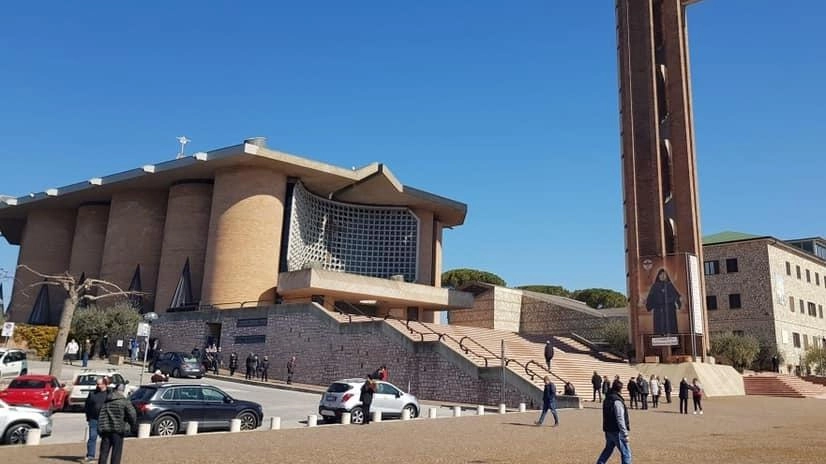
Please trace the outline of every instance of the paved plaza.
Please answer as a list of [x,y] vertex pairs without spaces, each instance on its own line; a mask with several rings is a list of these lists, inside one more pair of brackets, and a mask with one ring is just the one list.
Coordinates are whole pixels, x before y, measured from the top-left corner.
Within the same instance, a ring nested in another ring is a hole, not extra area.
[[[316,463],[334,462],[338,464],[373,462],[457,463],[491,464],[496,463],[594,463],[603,445],[601,430],[601,411],[588,402],[584,410],[562,411],[560,428],[532,426],[537,414],[532,413],[415,420],[410,422],[393,421],[365,426],[338,426],[229,434],[221,433],[192,437],[156,438],[126,441],[124,463],[263,463],[267,462]],[[636,463],[783,463],[822,463],[826,440],[821,421],[826,415],[826,400],[759,397],[738,397],[707,400],[705,415],[678,415],[676,402],[648,412],[631,410],[631,445]],[[45,446],[4,448],[0,452],[4,462],[25,463],[62,463],[76,461],[83,453],[83,444]],[[616,453],[611,462],[620,462]]]

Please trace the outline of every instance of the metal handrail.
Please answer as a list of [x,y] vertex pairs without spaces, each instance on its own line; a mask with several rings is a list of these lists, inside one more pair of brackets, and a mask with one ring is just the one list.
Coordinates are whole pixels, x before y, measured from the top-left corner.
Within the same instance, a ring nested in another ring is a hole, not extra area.
[[[556,374],[539,363],[534,360],[529,360],[524,366],[526,374],[530,375],[532,382],[535,376],[539,376],[542,374],[536,373],[533,369],[529,369],[530,364],[535,364],[557,379],[567,385],[567,381]],[[518,361],[514,360],[518,365]]]
[[429,330],[432,334],[438,335],[440,341],[446,338],[452,341],[458,345],[466,354],[471,354],[483,360],[485,364],[485,368],[489,366],[488,357],[481,355],[467,347],[462,346],[461,340],[458,340],[449,334],[435,331],[435,330],[424,323],[420,321],[416,321],[422,326]]

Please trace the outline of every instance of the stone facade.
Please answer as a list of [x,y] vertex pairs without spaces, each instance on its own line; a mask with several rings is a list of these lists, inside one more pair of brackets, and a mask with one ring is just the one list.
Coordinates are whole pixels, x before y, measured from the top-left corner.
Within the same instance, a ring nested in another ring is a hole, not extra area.
[[[383,364],[387,365],[391,382],[423,399],[492,405],[500,403],[501,387],[499,369],[479,369],[455,354],[439,342],[414,342],[382,321],[342,324],[317,305],[297,304],[293,305],[277,305],[252,309],[164,314],[152,327],[152,334],[159,338],[163,351],[191,351],[195,346],[203,347],[207,341],[210,325],[220,324],[220,343],[225,363],[232,351],[238,353],[242,376],[244,360],[249,353],[268,356],[271,363],[270,378],[285,379],[287,360],[295,354],[298,364],[293,381],[306,384],[326,385],[338,379],[367,376]],[[509,384],[506,388],[506,403],[513,408],[521,402],[531,403],[531,398]],[[245,343],[250,337],[259,337],[256,343]]]
[[475,296],[472,310],[456,310],[449,312],[449,320],[451,324],[512,331],[519,332],[523,295],[523,291],[497,286],[492,286],[488,290]]
[[[765,342],[774,343],[785,359],[783,370],[794,370],[806,348],[811,345],[822,346],[826,331],[826,320],[823,316],[823,307],[826,303],[826,262],[773,238],[758,239],[705,246],[706,293],[709,298],[716,298],[717,310],[708,310],[710,333],[733,332],[756,336]],[[739,295],[740,308],[732,308],[732,303],[737,303],[737,298],[729,295]],[[736,262],[736,271],[728,268]]]

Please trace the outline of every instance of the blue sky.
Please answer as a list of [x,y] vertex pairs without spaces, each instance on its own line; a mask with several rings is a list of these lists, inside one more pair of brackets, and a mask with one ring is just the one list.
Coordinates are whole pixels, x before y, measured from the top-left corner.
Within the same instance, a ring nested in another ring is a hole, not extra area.
[[[267,135],[271,147],[346,167],[384,161],[403,183],[468,203],[467,223],[445,234],[445,268],[475,267],[500,274],[509,284],[560,284],[570,288],[607,287],[625,292],[618,129],[615,23],[613,1],[425,1],[413,2],[157,2],[12,2],[0,17],[0,193],[22,195],[175,157],[178,135],[190,137],[189,152],[232,145],[249,136]],[[737,230],[786,238],[826,234],[824,207],[826,75],[826,2],[798,0],[793,9],[768,0],[710,0],[691,7],[689,20],[703,233]],[[0,268],[13,269],[18,249],[1,242]]]

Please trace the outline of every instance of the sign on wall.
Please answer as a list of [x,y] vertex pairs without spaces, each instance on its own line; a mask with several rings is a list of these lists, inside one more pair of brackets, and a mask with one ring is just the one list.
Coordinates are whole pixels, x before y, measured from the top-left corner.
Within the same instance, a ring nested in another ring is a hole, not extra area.
[[3,325],[2,329],[2,333],[0,333],[0,336],[7,337],[12,337],[14,332],[15,327],[15,323],[13,322],[5,322]]
[[678,337],[674,336],[667,337],[654,337],[650,340],[653,347],[662,346],[675,346],[679,344]]

